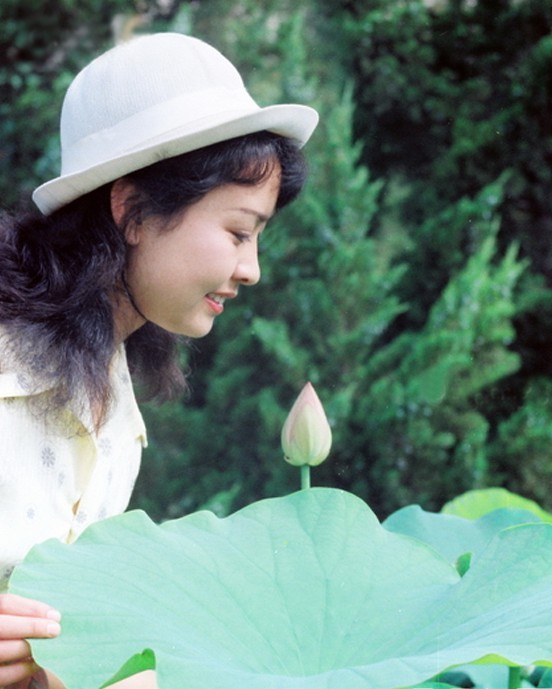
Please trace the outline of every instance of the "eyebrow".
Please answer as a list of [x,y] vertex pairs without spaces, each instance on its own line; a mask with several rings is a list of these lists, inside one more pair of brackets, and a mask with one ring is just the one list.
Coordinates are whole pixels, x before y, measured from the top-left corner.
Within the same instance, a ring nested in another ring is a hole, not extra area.
[[255,210],[248,208],[239,207],[239,208],[234,209],[247,214],[256,217],[259,223],[267,223],[273,215],[266,215]]

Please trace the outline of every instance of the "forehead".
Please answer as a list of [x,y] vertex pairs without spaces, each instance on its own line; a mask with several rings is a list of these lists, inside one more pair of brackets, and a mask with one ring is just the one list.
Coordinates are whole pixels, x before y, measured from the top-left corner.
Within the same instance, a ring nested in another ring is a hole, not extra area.
[[261,220],[266,222],[274,213],[280,187],[281,173],[279,166],[274,165],[267,175],[255,184],[239,183],[227,183],[214,188],[203,197],[203,206],[208,207],[242,211],[246,213],[256,215]]

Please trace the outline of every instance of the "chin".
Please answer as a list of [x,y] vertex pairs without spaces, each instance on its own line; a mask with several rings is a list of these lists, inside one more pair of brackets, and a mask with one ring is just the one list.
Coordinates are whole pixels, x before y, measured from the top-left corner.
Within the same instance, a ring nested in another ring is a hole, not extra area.
[[168,329],[175,334],[190,338],[196,339],[200,339],[204,337],[210,333],[213,328],[213,322],[209,323],[202,326],[198,325],[192,325],[177,327]]

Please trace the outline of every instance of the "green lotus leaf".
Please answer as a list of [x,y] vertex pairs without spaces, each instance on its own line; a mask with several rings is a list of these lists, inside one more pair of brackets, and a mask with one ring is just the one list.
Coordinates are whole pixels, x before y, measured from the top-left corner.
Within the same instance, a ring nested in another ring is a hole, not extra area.
[[63,632],[57,639],[32,641],[33,652],[40,663],[54,671],[70,689],[96,689],[122,668],[119,678],[149,666],[154,656],[159,689],[385,689],[417,685],[453,665],[476,661],[552,664],[552,524],[529,524],[501,531],[475,559],[464,578],[430,546],[383,528],[365,503],[344,491],[318,488],[255,503],[222,520],[205,511],[157,526],[143,512],[132,512],[95,524],[70,546],[52,540],[34,548],[12,577],[12,591],[46,601],[63,611]]
[[[438,679],[448,680],[450,675],[459,674],[463,681],[461,685],[455,685],[464,687],[473,685],[473,689],[506,689],[508,686],[508,677],[510,668],[505,665],[464,665],[454,669],[450,673],[446,673]],[[520,686],[532,686],[527,682]]]
[[545,522],[552,522],[552,514],[544,510],[535,502],[502,488],[496,487],[492,488],[480,489],[468,491],[445,504],[440,512],[470,519],[476,519],[490,512],[501,508],[526,510],[533,513],[541,520]]
[[475,554],[483,550],[493,536],[505,528],[526,523],[541,523],[541,519],[532,512],[519,509],[498,509],[488,513],[476,520],[467,519],[447,514],[426,512],[416,504],[401,509],[391,515],[383,522],[383,526],[393,532],[400,533],[419,539],[435,548],[446,559],[452,563],[457,562],[460,557],[467,553]]
[[541,689],[550,689],[552,686],[552,669],[548,668],[542,675],[539,682],[538,687]]
[[[473,685],[472,689],[506,689],[508,686],[510,668],[505,665],[491,665],[474,664],[457,667],[440,677],[439,680],[450,682],[453,678],[457,687],[467,687]],[[523,682],[520,686],[526,686]]]

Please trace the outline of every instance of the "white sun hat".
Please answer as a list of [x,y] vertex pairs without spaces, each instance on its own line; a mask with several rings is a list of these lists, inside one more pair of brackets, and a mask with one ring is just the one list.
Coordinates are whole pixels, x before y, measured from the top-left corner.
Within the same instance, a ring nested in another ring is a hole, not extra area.
[[67,91],[62,108],[60,127],[61,147],[61,175],[41,185],[33,192],[33,200],[44,214],[48,214],[79,197],[131,172],[167,158],[239,136],[265,130],[293,139],[302,147],[309,139],[319,119],[314,108],[296,104],[283,104],[261,107],[249,95],[237,70],[219,51],[199,39],[175,33],[158,33],[137,38],[113,48],[94,60],[77,75]]

